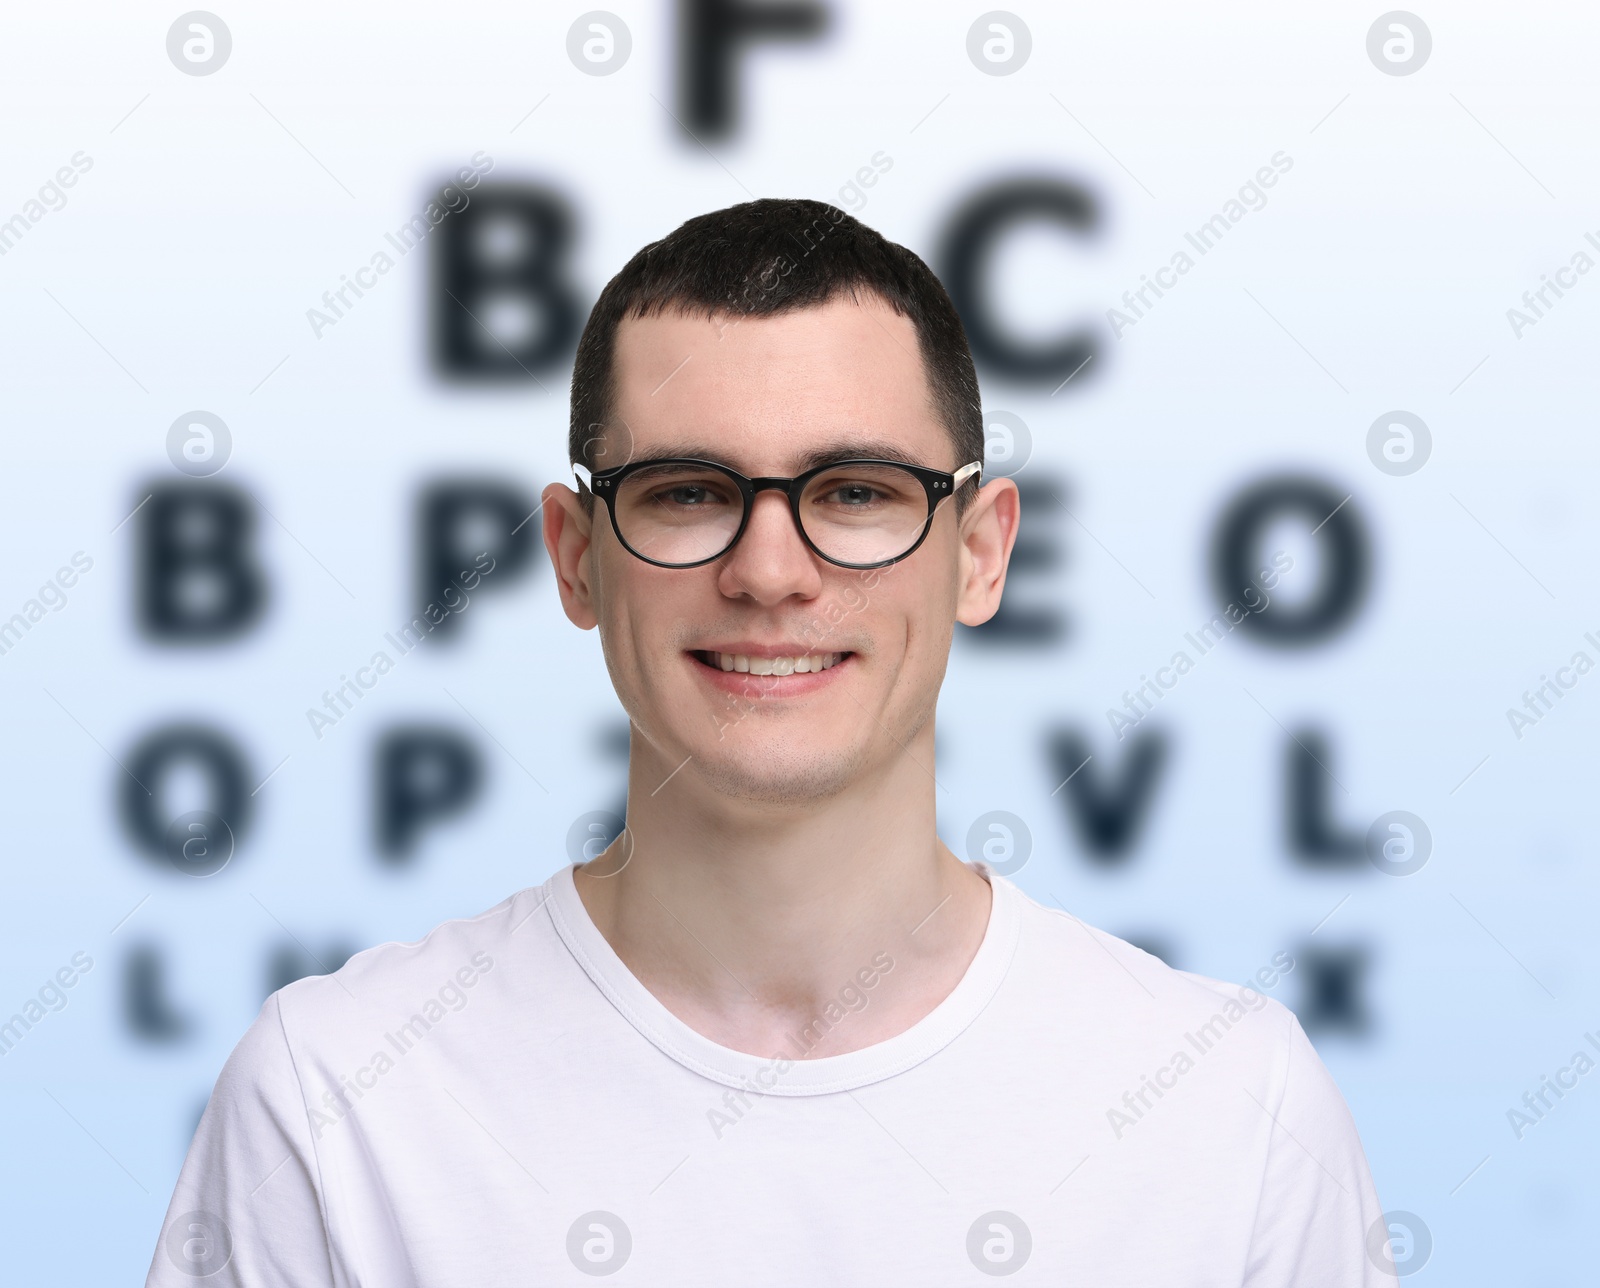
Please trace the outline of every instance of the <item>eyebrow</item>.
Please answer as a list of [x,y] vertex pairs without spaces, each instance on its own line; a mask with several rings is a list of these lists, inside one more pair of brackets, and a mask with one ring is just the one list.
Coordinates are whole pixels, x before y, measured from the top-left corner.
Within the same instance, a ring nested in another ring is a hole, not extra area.
[[[922,465],[926,463],[893,441],[867,436],[845,436],[830,440],[811,449],[793,461],[795,475],[836,460],[862,458],[886,460],[911,465]],[[633,456],[634,462],[650,462],[672,458],[696,458],[714,461],[740,468],[735,462],[728,460],[724,448],[700,442],[677,441],[642,450]]]

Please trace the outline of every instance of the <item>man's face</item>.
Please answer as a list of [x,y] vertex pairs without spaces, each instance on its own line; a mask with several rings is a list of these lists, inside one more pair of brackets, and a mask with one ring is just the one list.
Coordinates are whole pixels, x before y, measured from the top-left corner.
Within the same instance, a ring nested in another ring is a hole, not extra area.
[[[745,533],[729,553],[697,568],[675,569],[650,566],[621,547],[599,500],[591,528],[563,496],[564,521],[586,531],[586,546],[562,599],[578,625],[598,624],[608,669],[622,704],[666,773],[678,766],[725,796],[781,803],[829,798],[906,753],[934,711],[956,620],[983,621],[993,613],[962,587],[972,579],[972,561],[958,534],[953,500],[940,504],[927,538],[911,556],[890,567],[868,571],[842,568],[815,555],[800,537],[784,494],[770,489],[756,494]],[[897,447],[911,462],[952,471],[964,464],[931,406],[914,326],[883,303],[840,300],[764,319],[706,319],[676,315],[625,320],[615,338],[616,401],[598,467],[608,469],[656,448],[720,461],[749,476],[794,476],[813,452],[827,447],[831,456],[877,456],[870,441]],[[844,653],[844,659],[821,673],[760,675],[726,671],[701,659],[752,642],[783,655]],[[547,517],[546,540],[560,568],[560,554]]]

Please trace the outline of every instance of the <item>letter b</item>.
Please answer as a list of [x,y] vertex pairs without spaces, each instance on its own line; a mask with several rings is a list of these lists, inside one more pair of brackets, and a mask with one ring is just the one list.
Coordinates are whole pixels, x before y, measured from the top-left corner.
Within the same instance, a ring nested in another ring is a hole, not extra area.
[[223,484],[171,484],[154,488],[139,514],[138,586],[135,597],[139,622],[146,632],[160,640],[192,642],[218,640],[241,633],[257,619],[265,602],[265,584],[258,568],[246,555],[255,520],[242,493]]
[[433,347],[436,366],[444,376],[460,379],[534,380],[536,372],[553,367],[575,347],[581,314],[573,289],[557,272],[564,266],[572,237],[573,219],[566,202],[551,190],[527,185],[484,185],[471,205],[444,222],[433,232]]

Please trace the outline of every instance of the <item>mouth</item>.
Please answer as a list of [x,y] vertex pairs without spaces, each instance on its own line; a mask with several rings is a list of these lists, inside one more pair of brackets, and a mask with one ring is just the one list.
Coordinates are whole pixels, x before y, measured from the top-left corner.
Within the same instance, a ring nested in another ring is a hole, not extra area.
[[761,676],[785,676],[797,674],[812,674],[830,670],[854,654],[848,650],[787,656],[767,657],[707,650],[690,650],[690,656],[707,668],[725,673],[751,674]]
[[859,664],[854,653],[846,650],[829,653],[731,653],[713,648],[694,648],[685,654],[691,669],[708,689],[722,695],[722,701],[744,702],[744,714],[749,715],[755,707],[776,704],[775,709],[787,709],[790,701],[807,701],[835,685],[841,685]]

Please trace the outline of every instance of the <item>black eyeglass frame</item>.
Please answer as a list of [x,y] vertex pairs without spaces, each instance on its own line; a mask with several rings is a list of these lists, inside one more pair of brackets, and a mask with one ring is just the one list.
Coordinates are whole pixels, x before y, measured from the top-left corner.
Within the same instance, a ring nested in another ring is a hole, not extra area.
[[[796,529],[809,549],[829,563],[856,571],[888,567],[910,556],[927,539],[939,502],[953,495],[971,476],[981,477],[982,461],[974,461],[953,472],[897,461],[872,458],[849,458],[827,462],[793,478],[770,476],[750,478],[722,463],[698,458],[667,458],[632,462],[595,473],[579,462],[571,463],[575,476],[596,498],[604,500],[617,539],[630,554],[654,566],[675,569],[699,567],[723,557],[734,548],[746,530],[757,493],[771,488],[787,493]],[[744,502],[741,523],[726,547],[715,555],[690,563],[665,563],[638,553],[623,536],[610,500],[626,477],[639,470],[671,464],[711,468],[730,478],[738,486]],[[890,559],[867,563],[850,563],[832,558],[817,547],[806,531],[800,513],[800,498],[811,479],[827,471],[850,465],[890,466],[906,471],[922,483],[928,502],[928,513],[918,537],[906,551]]]

